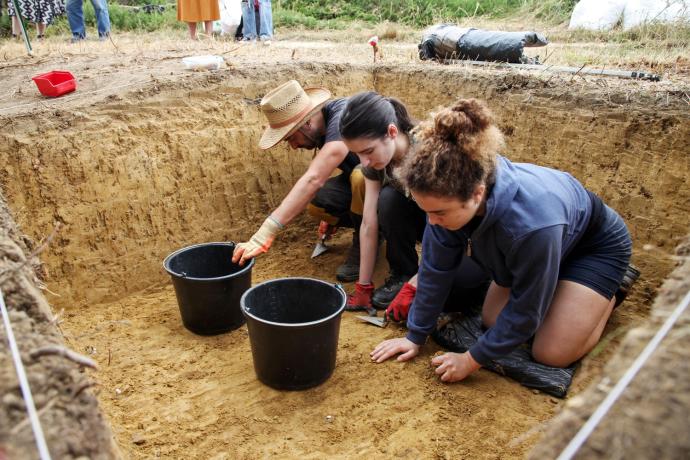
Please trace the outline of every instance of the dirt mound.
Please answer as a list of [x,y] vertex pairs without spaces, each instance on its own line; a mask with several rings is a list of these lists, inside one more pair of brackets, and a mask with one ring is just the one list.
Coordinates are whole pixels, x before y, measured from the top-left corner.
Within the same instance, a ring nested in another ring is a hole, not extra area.
[[[66,459],[84,457],[95,459],[115,458],[117,451],[111,432],[98,407],[98,403],[91,389],[95,384],[90,375],[86,373],[74,362],[55,356],[31,357],[31,353],[50,345],[64,346],[62,338],[50,309],[38,287],[42,285],[34,270],[38,261],[27,252],[27,244],[31,244],[17,229],[0,193],[0,287],[9,311],[9,317],[22,359],[46,440],[52,457]],[[0,331],[0,407],[0,458],[33,458],[37,457],[35,441],[9,348],[7,332],[4,327]]]

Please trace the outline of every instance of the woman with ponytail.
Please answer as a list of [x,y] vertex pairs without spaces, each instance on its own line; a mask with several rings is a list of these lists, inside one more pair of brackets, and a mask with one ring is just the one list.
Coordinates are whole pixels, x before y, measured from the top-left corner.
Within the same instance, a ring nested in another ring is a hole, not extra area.
[[[426,224],[426,215],[413,200],[401,181],[400,169],[405,160],[411,153],[414,142],[411,133],[415,125],[403,103],[396,99],[385,97],[375,92],[363,92],[350,98],[341,118],[340,125],[341,137],[350,150],[358,155],[365,180],[365,194],[363,218],[360,229],[360,263],[359,278],[353,295],[349,296],[346,308],[350,311],[380,309],[386,309],[386,316],[393,321],[405,321],[416,290],[414,278],[418,269],[418,257],[415,245],[417,241],[421,241]],[[455,284],[463,284],[459,288],[468,295],[472,295],[485,284],[486,276],[476,264],[469,260],[457,272]],[[390,271],[384,285],[375,291],[372,279],[378,246],[379,231],[386,240],[386,256]]]
[[534,360],[550,366],[566,367],[589,352],[597,342],[613,309],[622,299],[619,289],[626,273],[631,254],[631,239],[625,224],[619,215],[567,173],[530,164],[514,163],[497,154],[504,149],[503,137],[486,105],[478,100],[468,98],[438,112],[414,131],[416,141],[413,153],[407,156],[401,172],[402,181],[428,219],[422,245],[422,261],[419,269],[417,292],[409,312],[407,337],[383,341],[371,353],[372,360],[379,363],[400,353],[398,360],[405,361],[417,355],[421,346],[436,326],[436,320],[450,291],[455,271],[463,259],[472,258],[491,275],[492,281],[483,303],[482,320],[487,330],[466,353],[445,353],[432,359],[436,374],[445,382],[462,380],[485,364],[508,353],[533,338],[531,349]]
[[[340,120],[340,134],[347,147],[359,157],[365,181],[365,196],[363,217],[360,229],[360,264],[359,279],[355,286],[355,294],[349,297],[346,310],[368,310],[387,307],[410,278],[418,272],[418,257],[415,247],[416,241],[420,241],[426,224],[424,213],[414,202],[401,184],[397,169],[402,164],[410,149],[410,131],[415,126],[404,105],[396,99],[384,97],[374,92],[364,92],[350,98]],[[384,285],[375,291],[372,279],[378,246],[379,231],[387,241],[386,256],[391,269]]]

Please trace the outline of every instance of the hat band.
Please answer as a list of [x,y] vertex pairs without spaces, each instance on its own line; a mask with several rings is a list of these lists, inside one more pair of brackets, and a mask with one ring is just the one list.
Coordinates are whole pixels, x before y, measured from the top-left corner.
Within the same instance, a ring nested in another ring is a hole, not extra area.
[[283,121],[276,123],[270,123],[270,127],[273,129],[278,129],[286,126],[298,120],[305,115],[314,107],[313,103],[310,103],[302,110],[296,114],[289,118]]

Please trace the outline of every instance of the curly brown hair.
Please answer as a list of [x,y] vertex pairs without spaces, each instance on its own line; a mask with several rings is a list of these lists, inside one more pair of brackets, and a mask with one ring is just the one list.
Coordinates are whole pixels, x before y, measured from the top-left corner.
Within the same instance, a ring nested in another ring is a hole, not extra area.
[[454,196],[465,202],[471,197],[476,187],[483,183],[489,188],[493,183],[496,164],[496,155],[504,146],[504,137],[496,125],[492,114],[484,102],[476,99],[460,99],[453,106],[442,109],[420,124],[413,132],[415,141],[412,154],[408,156],[402,168],[402,178],[407,188],[413,191],[439,196]]

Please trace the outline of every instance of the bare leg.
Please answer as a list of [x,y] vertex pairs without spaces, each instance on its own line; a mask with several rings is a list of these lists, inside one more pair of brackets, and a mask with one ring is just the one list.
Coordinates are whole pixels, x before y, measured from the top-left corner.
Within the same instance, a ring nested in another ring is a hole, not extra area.
[[197,39],[196,32],[197,26],[196,22],[188,22],[188,25],[190,37],[192,40],[196,40]]
[[39,23],[36,24],[37,32],[38,37],[41,38],[45,35],[45,31],[47,26],[47,24],[39,22]]
[[18,17],[16,15],[12,17],[12,32],[13,36],[19,36],[21,32],[21,28],[20,26]]
[[543,323],[537,331],[532,349],[535,360],[544,364],[560,367],[565,367],[582,357],[594,347],[600,338],[606,323],[613,309],[614,299],[607,299],[600,294],[590,288],[574,282],[562,280],[558,284],[554,297]]
[[210,36],[208,37],[212,36],[213,28],[213,21],[204,21],[204,26],[206,35]]

